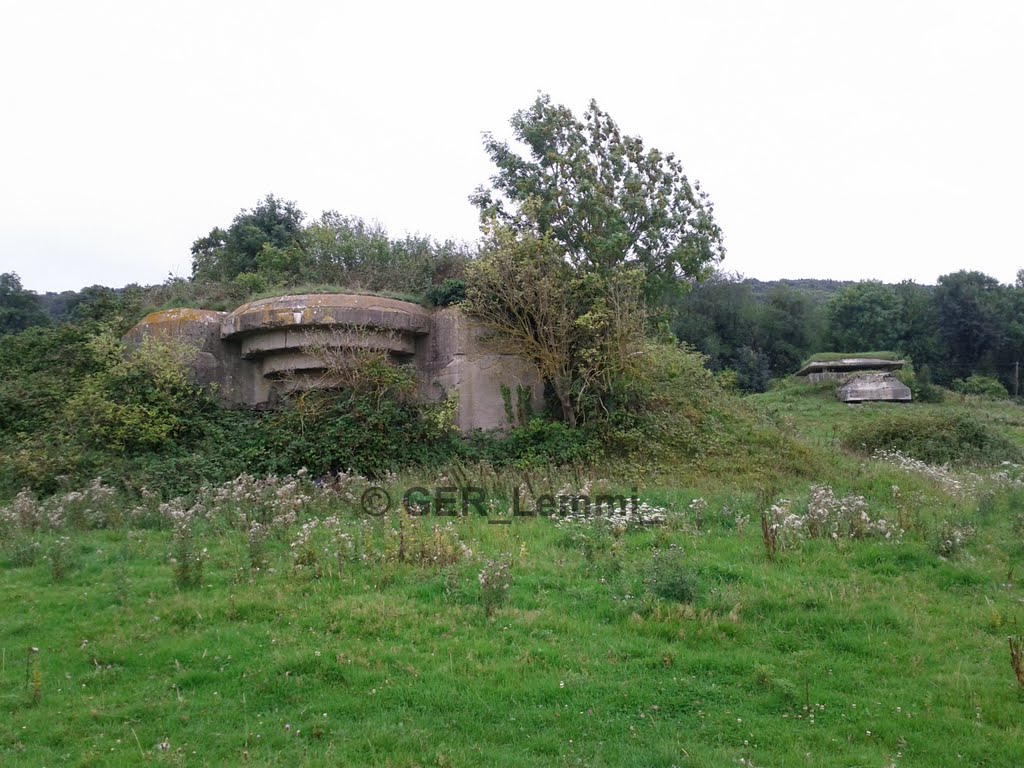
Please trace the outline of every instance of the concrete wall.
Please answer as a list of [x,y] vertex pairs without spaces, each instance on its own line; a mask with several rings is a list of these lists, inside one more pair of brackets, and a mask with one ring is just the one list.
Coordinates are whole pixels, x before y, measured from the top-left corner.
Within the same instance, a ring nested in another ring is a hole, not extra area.
[[426,363],[422,378],[427,396],[442,397],[449,391],[457,392],[459,399],[458,426],[461,431],[500,429],[509,427],[502,390],[503,385],[510,390],[514,410],[517,388],[524,387],[530,390],[530,399],[534,412],[539,412],[543,405],[543,383],[535,368],[520,356],[500,353],[486,343],[483,330],[455,307],[438,310],[433,317],[433,328],[429,338],[429,351],[422,358]]
[[891,373],[883,372],[874,372],[857,375],[852,377],[838,388],[837,396],[840,401],[850,403],[856,403],[873,401],[908,402],[912,400],[911,390]]
[[187,308],[177,308],[149,314],[127,333],[122,341],[130,345],[139,345],[146,338],[182,342],[194,348],[197,353],[193,363],[193,380],[202,387],[221,386],[226,376],[224,355],[221,338],[221,323],[227,313]]
[[395,361],[415,365],[423,398],[437,402],[453,391],[460,400],[455,422],[462,432],[509,428],[502,388],[511,390],[514,408],[517,388],[527,388],[536,413],[543,405],[543,383],[533,366],[519,356],[502,353],[488,346],[482,330],[455,307],[432,311],[415,304],[373,296],[341,294],[310,294],[279,297],[251,302],[229,313],[189,309],[168,310],[147,316],[125,336],[126,343],[137,344],[147,337],[177,339],[197,348],[194,380],[214,393],[227,407],[276,408],[289,389],[313,386],[322,363],[307,351],[312,343],[342,352],[365,347],[387,351]]

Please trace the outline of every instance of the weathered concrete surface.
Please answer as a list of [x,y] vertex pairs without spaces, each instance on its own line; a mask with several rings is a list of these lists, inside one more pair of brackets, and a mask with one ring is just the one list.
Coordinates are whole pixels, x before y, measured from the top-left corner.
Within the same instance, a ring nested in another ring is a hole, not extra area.
[[870,401],[887,401],[908,402],[912,400],[911,390],[891,373],[881,372],[856,374],[838,388],[837,395],[840,401],[848,403],[856,403]]
[[350,294],[304,294],[257,300],[241,306],[225,318],[222,327],[222,338],[229,339],[248,333],[259,333],[278,328],[309,328],[343,326],[358,328],[391,330],[416,335],[429,334],[431,325],[431,311],[416,304],[382,297]]
[[145,338],[178,341],[196,349],[196,356],[192,365],[193,381],[201,387],[221,386],[225,377],[225,373],[221,337],[221,322],[227,313],[187,308],[178,308],[152,313],[144,318],[124,336],[124,341],[131,345],[140,345]]
[[323,347],[341,352],[367,348],[386,351],[395,362],[413,363],[419,376],[421,396],[437,402],[453,391],[460,400],[455,422],[461,431],[509,428],[502,387],[510,389],[514,406],[518,387],[526,388],[536,412],[543,406],[543,384],[535,368],[519,356],[498,351],[485,344],[481,329],[456,308],[433,311],[412,303],[373,296],[342,294],[313,294],[277,297],[247,303],[229,314],[187,308],[150,314],[125,336],[126,343],[137,344],[147,336],[182,339],[199,349],[194,380],[212,390],[226,407],[275,408],[282,397],[297,389],[329,385],[322,375],[325,364],[310,348]]
[[543,383],[536,369],[520,356],[498,351],[486,343],[483,330],[456,308],[438,310],[434,315],[433,330],[429,337],[430,351],[422,356],[426,363],[423,374],[424,396],[442,398],[447,391],[457,392],[459,399],[457,425],[461,431],[499,429],[509,427],[502,387],[510,389],[514,409],[518,388],[524,387],[530,391],[530,401],[534,411],[539,413],[543,405]]
[[902,360],[891,360],[879,358],[870,358],[851,357],[828,361],[820,361],[810,362],[798,371],[796,376],[806,376],[811,383],[826,380],[836,380],[844,378],[849,373],[860,371],[881,371],[900,370],[906,363]]

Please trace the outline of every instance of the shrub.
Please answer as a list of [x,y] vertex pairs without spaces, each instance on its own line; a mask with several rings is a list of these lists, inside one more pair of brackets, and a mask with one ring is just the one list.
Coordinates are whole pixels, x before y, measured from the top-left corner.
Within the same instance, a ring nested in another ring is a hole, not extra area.
[[809,450],[788,437],[744,399],[723,390],[712,373],[704,365],[704,357],[686,347],[651,341],[636,350],[636,375],[624,383],[616,394],[615,407],[607,418],[589,426],[608,455],[624,456],[644,465],[674,468],[682,464],[697,466],[711,473],[742,471],[771,478],[780,473],[811,474],[818,461]]
[[943,390],[932,383],[931,371],[928,365],[923,365],[916,371],[909,361],[902,370],[896,374],[897,378],[911,390],[912,397],[915,402],[925,402],[934,403],[944,401]]
[[561,422],[554,422],[538,417],[530,418],[523,426],[514,428],[502,439],[477,435],[469,449],[469,457],[474,458],[485,458],[495,464],[514,465],[525,468],[549,464],[566,465],[591,462],[602,455],[601,446],[595,441],[592,430],[573,428]]
[[69,536],[59,536],[52,544],[45,558],[49,563],[52,577],[55,582],[64,581],[74,564],[74,550]]
[[906,412],[886,414],[854,426],[845,433],[842,444],[847,448],[872,453],[879,451],[894,451],[931,464],[943,464],[955,462],[990,463],[1016,460],[1022,452],[1007,439],[968,413],[959,412],[929,413]]
[[199,588],[202,584],[205,562],[208,558],[207,548],[200,549],[196,541],[195,530],[195,510],[187,507],[179,500],[161,506],[163,512],[171,523],[172,530],[170,562],[173,570],[174,582],[179,589]]
[[450,278],[445,280],[439,285],[433,286],[427,290],[425,297],[428,303],[433,306],[444,307],[462,302],[466,297],[466,291],[467,285],[465,280]]
[[1009,397],[1009,393],[1002,383],[994,378],[975,374],[966,379],[957,380],[953,382],[953,390],[961,394],[973,395],[995,399],[1005,399]]

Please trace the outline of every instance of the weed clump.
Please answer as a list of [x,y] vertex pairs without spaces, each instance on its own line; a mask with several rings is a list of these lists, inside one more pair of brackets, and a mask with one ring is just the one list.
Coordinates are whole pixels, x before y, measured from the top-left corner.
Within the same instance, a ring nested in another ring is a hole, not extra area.
[[481,589],[481,599],[487,618],[492,618],[498,608],[507,602],[509,589],[512,583],[511,566],[510,562],[489,560],[480,571],[477,578]]
[[683,551],[672,545],[666,550],[655,550],[651,560],[646,569],[644,583],[648,592],[662,599],[689,605],[696,601],[700,592],[699,580],[686,561]]

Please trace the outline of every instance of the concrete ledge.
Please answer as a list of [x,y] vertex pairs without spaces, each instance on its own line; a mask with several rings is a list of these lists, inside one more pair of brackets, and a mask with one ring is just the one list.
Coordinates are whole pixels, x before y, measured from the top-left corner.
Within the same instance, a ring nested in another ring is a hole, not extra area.
[[825,373],[843,373],[855,371],[869,371],[900,370],[904,365],[906,361],[875,358],[860,358],[852,357],[828,361],[817,361],[809,363],[797,372],[796,376],[812,376]]
[[335,330],[297,329],[295,330],[272,330],[264,332],[256,332],[240,337],[240,353],[245,358],[257,358],[284,352],[305,350],[314,345],[333,348],[351,348],[384,350],[403,355],[412,355],[415,351],[415,338],[410,334],[369,330],[364,332],[351,329]]
[[222,338],[231,339],[247,334],[283,328],[347,326],[357,328],[390,330],[417,335],[429,334],[431,323],[430,311],[416,304],[376,296],[345,294],[307,294],[286,296],[257,300],[243,305],[224,318],[221,329]]

